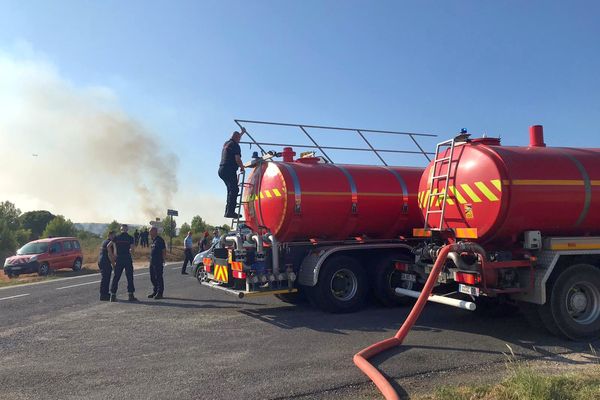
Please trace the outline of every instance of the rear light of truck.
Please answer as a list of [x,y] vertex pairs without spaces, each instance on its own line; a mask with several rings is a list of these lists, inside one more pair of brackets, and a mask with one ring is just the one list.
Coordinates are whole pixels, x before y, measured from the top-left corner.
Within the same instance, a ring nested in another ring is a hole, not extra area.
[[459,283],[461,283],[469,285],[475,285],[480,283],[481,282],[481,278],[479,274],[460,272],[455,272],[454,280]]
[[232,271],[232,276],[237,279],[246,279],[246,274],[245,272],[237,271],[233,270],[235,271]]
[[395,264],[394,265],[396,270],[404,272],[408,271],[408,265],[405,263],[399,262],[395,262]]

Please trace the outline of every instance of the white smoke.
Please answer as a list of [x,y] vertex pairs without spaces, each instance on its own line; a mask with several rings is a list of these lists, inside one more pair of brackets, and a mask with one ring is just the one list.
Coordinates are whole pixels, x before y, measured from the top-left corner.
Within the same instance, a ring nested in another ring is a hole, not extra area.
[[0,201],[9,200],[24,210],[45,208],[77,221],[109,221],[113,219],[142,223],[165,214],[177,190],[177,158],[162,147],[160,141],[141,124],[130,117],[119,107],[116,94],[108,87],[78,87],[61,76],[54,66],[35,56],[20,58],[0,52]]

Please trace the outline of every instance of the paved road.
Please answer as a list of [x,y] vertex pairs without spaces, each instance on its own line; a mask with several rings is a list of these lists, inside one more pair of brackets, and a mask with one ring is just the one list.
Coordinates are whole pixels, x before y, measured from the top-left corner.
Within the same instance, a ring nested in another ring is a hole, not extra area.
[[[391,336],[407,315],[408,309],[387,309],[370,306],[356,314],[331,315],[303,306],[286,305],[273,297],[240,300],[199,285],[192,277],[180,275],[178,266],[170,265],[165,269],[166,299],[159,301],[146,299],[150,286],[147,270],[136,270],[136,283],[140,304],[97,302],[98,275],[50,281],[42,284],[0,289],[0,398],[5,399],[230,399],[234,398],[255,399],[332,399],[377,398],[376,390],[352,363],[353,353],[372,343]],[[386,374],[395,379],[399,393],[410,393],[412,388],[403,383],[410,378],[428,377],[442,384],[453,374],[470,370],[475,374],[502,368],[509,344],[518,357],[561,359],[572,352],[589,351],[589,344],[576,344],[557,339],[531,328],[519,317],[483,319],[471,313],[430,303],[402,349],[386,353],[374,361]]]

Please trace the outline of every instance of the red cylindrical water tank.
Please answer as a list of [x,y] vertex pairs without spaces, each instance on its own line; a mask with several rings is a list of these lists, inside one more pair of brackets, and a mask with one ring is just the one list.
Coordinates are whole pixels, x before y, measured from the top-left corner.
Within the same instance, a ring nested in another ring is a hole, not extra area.
[[247,191],[245,210],[246,224],[255,231],[261,226],[268,228],[280,241],[303,241],[311,239],[338,240],[361,236],[372,238],[394,238],[411,233],[413,228],[422,225],[421,215],[418,209],[416,191],[424,168],[345,165],[321,163],[319,158],[301,158],[293,162],[269,162],[254,170],[249,179],[251,186]]
[[[540,141],[543,145],[543,136],[539,135],[542,126],[537,126],[535,130],[536,146],[522,147],[501,146],[499,140],[477,139],[456,146],[452,159],[443,224],[443,228],[450,228],[484,244],[505,245],[516,244],[521,240],[524,231],[539,230],[543,235],[582,236],[590,234],[600,234],[600,149],[582,148],[555,148],[538,146]],[[440,210],[444,199],[434,193],[444,192],[445,178],[436,178],[430,192],[429,187],[434,176],[446,175],[448,168],[448,162],[439,162],[434,172],[432,162],[426,169],[421,179],[419,189],[419,206],[425,217],[428,201],[432,210]],[[434,212],[427,217],[429,227],[439,227],[441,213]],[[449,149],[442,155],[449,158]]]

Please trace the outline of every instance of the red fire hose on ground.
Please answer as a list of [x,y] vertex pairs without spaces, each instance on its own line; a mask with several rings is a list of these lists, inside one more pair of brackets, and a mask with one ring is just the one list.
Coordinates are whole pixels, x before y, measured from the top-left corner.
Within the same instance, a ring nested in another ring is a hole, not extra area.
[[378,369],[373,366],[368,360],[374,356],[388,349],[401,345],[407,335],[420,315],[431,293],[443,266],[447,258],[449,252],[454,251],[457,245],[448,245],[441,248],[436,260],[423,289],[419,297],[407,318],[394,337],[382,341],[374,344],[362,350],[353,356],[353,360],[356,366],[373,381],[385,398],[387,400],[399,400],[399,396],[389,382]]

